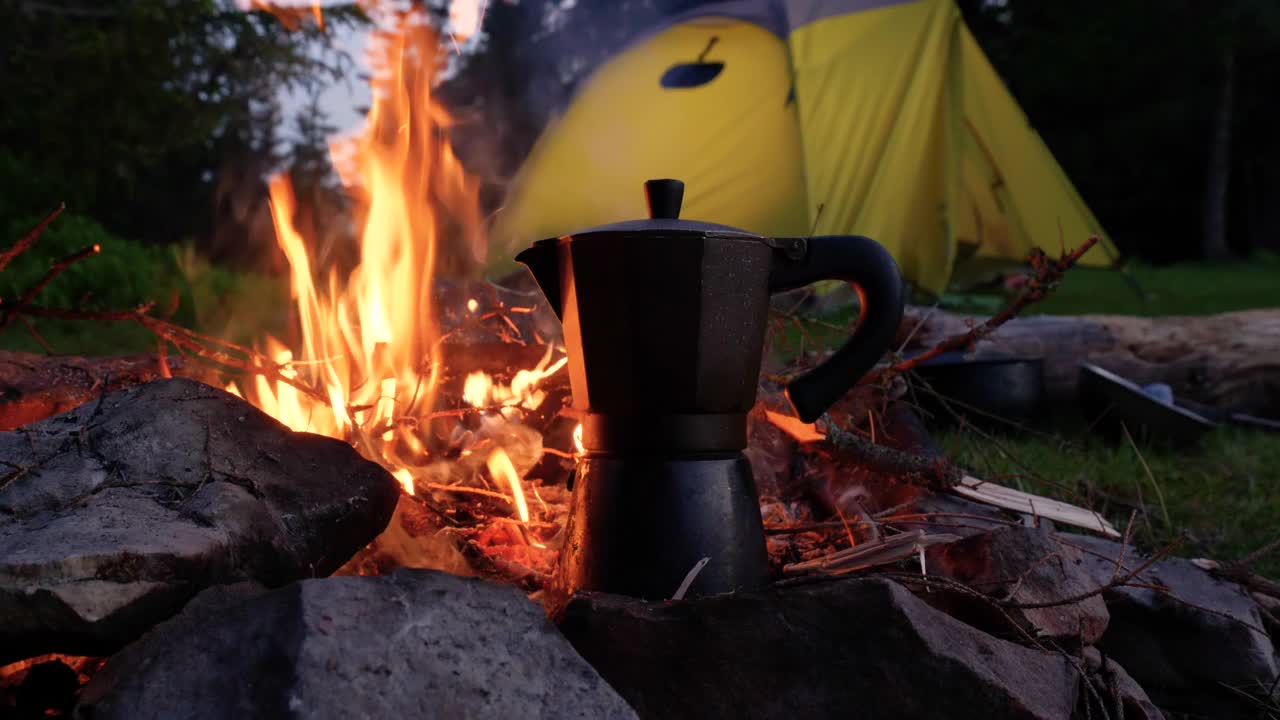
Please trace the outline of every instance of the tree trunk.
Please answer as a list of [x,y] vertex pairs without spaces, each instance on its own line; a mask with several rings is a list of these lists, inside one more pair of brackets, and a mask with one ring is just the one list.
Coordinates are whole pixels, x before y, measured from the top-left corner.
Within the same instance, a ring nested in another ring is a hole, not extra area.
[[1205,201],[1203,211],[1202,248],[1205,258],[1218,259],[1229,257],[1231,253],[1227,239],[1227,209],[1231,168],[1232,142],[1232,126],[1234,117],[1235,73],[1234,49],[1228,46],[1224,52],[1222,69],[1223,73],[1213,120],[1209,146]]
[[[1167,383],[1177,396],[1197,403],[1280,420],[1280,309],[1265,309],[1205,316],[1149,318],[1111,315],[1019,317],[1005,324],[975,346],[976,357],[1007,355],[1044,358],[1046,391],[1051,402],[1060,407],[1075,406],[1080,362],[1090,362],[1139,384]],[[907,351],[927,348],[944,339],[969,330],[968,320],[985,320],[922,308],[909,308],[899,335],[904,337],[916,327]]]

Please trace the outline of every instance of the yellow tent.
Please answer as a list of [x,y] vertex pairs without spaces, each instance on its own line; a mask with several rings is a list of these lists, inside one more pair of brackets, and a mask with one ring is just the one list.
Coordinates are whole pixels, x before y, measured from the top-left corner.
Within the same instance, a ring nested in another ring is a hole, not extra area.
[[961,259],[1023,259],[1033,245],[1053,253],[1098,234],[1104,242],[1084,256],[1084,264],[1107,265],[1115,254],[1102,229],[1001,81],[964,24],[952,0],[733,0],[710,4],[674,18],[615,55],[596,70],[563,113],[550,123],[518,174],[491,231],[495,252],[504,259],[536,239],[566,234],[599,224],[645,216],[642,181],[671,176],[687,183],[683,217],[729,225],[769,235],[858,234],[873,237],[891,250],[909,280],[922,289],[941,293]]

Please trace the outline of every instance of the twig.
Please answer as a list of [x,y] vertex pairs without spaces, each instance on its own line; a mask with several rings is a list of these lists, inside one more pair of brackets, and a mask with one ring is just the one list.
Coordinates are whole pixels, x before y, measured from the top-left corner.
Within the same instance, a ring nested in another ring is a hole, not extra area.
[[0,332],[9,326],[12,320],[59,275],[76,262],[92,256],[100,252],[102,248],[97,244],[93,244],[63,258],[53,265],[35,284],[20,295],[16,302],[11,305],[6,304],[0,305],[4,311],[0,319]]
[[1032,573],[1051,559],[1057,559],[1061,568],[1062,561],[1062,557],[1059,552],[1053,551],[1042,556],[1024,570],[1017,578],[1011,589],[1010,589],[1000,601],[1012,601],[1017,595]]
[[479,495],[503,500],[514,505],[513,497],[503,493],[465,486],[441,484],[439,483],[422,483],[421,486],[436,490]]
[[1222,579],[1237,583],[1255,592],[1275,598],[1280,599],[1280,583],[1249,571],[1249,565],[1254,562],[1273,549],[1278,544],[1274,541],[1255,551],[1241,560],[1233,563],[1222,563],[1217,561],[1205,559],[1198,559],[1191,561],[1202,569]]
[[837,551],[811,560],[784,565],[783,574],[788,575],[816,572],[823,574],[844,574],[874,566],[892,563],[911,557],[922,549],[937,544],[945,544],[959,541],[960,537],[944,533],[929,534],[922,530],[915,530]]
[[[954,518],[975,520],[1013,527],[1021,526],[1019,522],[964,513],[939,512],[937,513],[919,513],[897,514],[886,516],[876,515],[873,520],[848,523],[838,520],[818,522],[789,526],[767,526],[765,530],[766,534],[775,535],[792,534],[825,530],[840,529],[846,526],[858,528],[873,524],[926,523],[934,524],[938,518]],[[985,531],[989,528],[979,528]]]
[[1259,560],[1280,548],[1280,538],[1276,538],[1254,551],[1250,553],[1234,564],[1237,568],[1247,568]]
[[[149,315],[155,303],[147,303],[133,310],[117,311],[82,311],[34,306],[26,306],[17,311],[24,315],[69,320],[115,322],[136,322],[161,339],[197,357],[225,368],[264,376],[292,386],[328,407],[329,399],[321,390],[299,379],[285,376],[279,370],[279,365],[265,356],[249,348],[198,333]],[[249,360],[242,360],[222,350],[211,349],[208,344],[245,355]]]
[[10,261],[26,250],[40,237],[43,232],[65,209],[65,203],[60,203],[58,207],[11,247],[0,253],[0,271],[4,270]]
[[1115,569],[1112,576],[1112,582],[1122,573],[1124,559],[1128,549],[1131,538],[1132,528],[1138,512],[1135,509],[1131,514],[1124,531],[1120,550],[1115,562]]
[[919,456],[870,442],[854,433],[839,428],[829,414],[824,414],[823,419],[827,427],[826,439],[837,449],[857,456],[868,469],[901,477],[905,479],[920,478],[923,484],[933,489],[945,489],[958,485],[964,476],[961,471],[945,459]]
[[1112,580],[1092,590],[1056,600],[1027,603],[1004,601],[999,603],[1005,607],[1017,609],[1040,609],[1075,604],[1126,584],[1131,579],[1137,576],[1164,557],[1181,544],[1183,538],[1179,537],[1132,571],[1120,577]]
[[1042,644],[1011,616],[1005,608],[998,604],[985,594],[961,582],[937,575],[922,575],[915,573],[905,573],[894,571],[878,571],[875,575],[889,577],[905,584],[915,584],[953,591],[982,601],[1003,617],[1008,624],[1030,645],[1047,653],[1049,649]]
[[671,599],[675,601],[682,600],[695,579],[712,558],[709,557],[703,557],[693,565],[673,595]]
[[36,330],[33,324],[24,316],[19,316],[18,319],[28,334],[47,354],[51,356],[56,354],[52,348]]
[[944,340],[928,350],[914,357],[894,364],[876,373],[870,373],[860,380],[859,384],[869,384],[889,375],[905,373],[930,360],[950,351],[967,348],[988,335],[1017,315],[1028,306],[1043,299],[1061,280],[1064,273],[1075,265],[1083,255],[1098,242],[1098,237],[1094,236],[1086,240],[1082,245],[1054,261],[1038,248],[1034,249],[1029,257],[1033,272],[1024,289],[1013,301],[998,313],[966,332]]

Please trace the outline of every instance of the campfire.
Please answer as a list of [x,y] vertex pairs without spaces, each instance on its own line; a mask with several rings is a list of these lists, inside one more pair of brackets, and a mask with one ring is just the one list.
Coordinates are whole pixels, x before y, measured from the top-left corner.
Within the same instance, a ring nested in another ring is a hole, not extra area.
[[[348,270],[325,265],[316,241],[295,228],[296,202],[287,175],[270,180],[271,207],[278,242],[287,257],[300,336],[294,346],[268,336],[261,351],[277,364],[274,379],[254,372],[226,387],[293,429],[343,439],[396,476],[414,509],[441,508],[447,515],[468,514],[481,539],[472,547],[497,552],[509,537],[524,563],[545,574],[551,556],[542,537],[553,534],[560,514],[529,481],[544,452],[571,461],[573,446],[543,447],[542,428],[525,422],[531,413],[554,419],[564,394],[547,391],[567,362],[563,346],[511,318],[531,315],[533,306],[494,303],[491,293],[461,298],[440,293],[441,282],[466,282],[489,258],[476,184],[457,159],[448,140],[450,114],[432,94],[441,62],[442,38],[420,10],[384,11],[369,47],[373,100],[362,134],[333,143],[333,160],[362,210],[358,264]],[[529,352],[498,352],[507,365],[495,372],[467,368],[469,358],[451,354],[453,336],[466,332],[489,329],[498,345],[546,349],[532,367],[513,366]],[[442,319],[454,319],[453,328],[441,328]],[[369,568],[365,557],[352,566]]]

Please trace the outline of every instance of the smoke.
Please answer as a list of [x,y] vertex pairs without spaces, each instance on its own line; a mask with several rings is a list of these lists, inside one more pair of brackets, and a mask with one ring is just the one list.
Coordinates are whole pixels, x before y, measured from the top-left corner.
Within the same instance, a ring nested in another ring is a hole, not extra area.
[[465,59],[441,87],[441,95],[460,123],[451,134],[456,152],[469,171],[481,181],[481,198],[485,213],[491,214],[500,208],[510,182],[538,138],[552,120],[568,106],[577,91],[601,65],[672,16],[708,3],[704,0],[490,0],[484,20],[482,45]]

